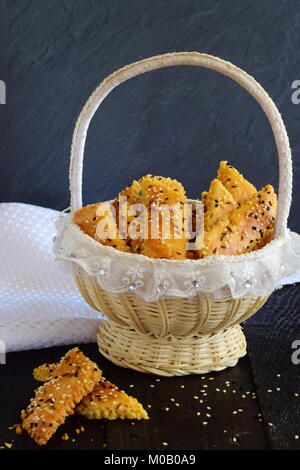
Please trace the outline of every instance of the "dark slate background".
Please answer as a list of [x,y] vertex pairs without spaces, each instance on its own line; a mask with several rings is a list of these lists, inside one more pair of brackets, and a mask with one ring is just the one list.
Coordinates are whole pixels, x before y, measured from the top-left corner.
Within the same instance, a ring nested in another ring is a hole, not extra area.
[[[300,1],[192,0],[153,1],[138,0],[0,0],[0,78],[7,84],[7,105],[0,105],[0,201],[20,201],[62,210],[69,205],[68,182],[69,153],[74,123],[86,99],[103,78],[121,66],[146,57],[167,52],[192,50],[209,53],[231,61],[251,74],[264,86],[280,109],[286,124],[293,152],[296,184],[300,173],[299,150],[300,107],[291,103],[291,83],[300,77]],[[174,177],[182,181],[191,197],[198,197],[215,174],[219,160],[228,159],[259,187],[270,182],[277,186],[278,170],[274,141],[266,119],[256,102],[234,83],[227,78],[207,70],[189,67],[175,67],[150,73],[133,79],[119,87],[108,97],[97,114],[90,128],[86,150],[84,181],[84,203],[110,199],[133,179],[149,172]],[[298,218],[300,190],[295,183],[293,208],[290,219],[290,228],[300,231]]]

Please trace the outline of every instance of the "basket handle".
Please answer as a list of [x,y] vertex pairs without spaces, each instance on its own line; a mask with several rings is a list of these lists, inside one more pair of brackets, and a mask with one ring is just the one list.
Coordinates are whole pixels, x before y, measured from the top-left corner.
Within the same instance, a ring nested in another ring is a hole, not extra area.
[[196,52],[179,52],[156,56],[130,64],[116,71],[103,80],[86,102],[77,120],[74,131],[71,150],[70,173],[71,210],[75,211],[82,207],[82,180],[83,160],[85,143],[90,122],[98,108],[107,95],[118,85],[133,77],[155,69],[178,65],[187,65],[198,66],[214,70],[231,78],[238,83],[260,104],[268,119],[272,129],[277,148],[279,160],[279,179],[278,206],[275,227],[275,237],[279,236],[285,232],[291,203],[292,181],[292,162],[289,141],[283,121],[277,107],[267,93],[254,78],[232,64],[219,58],[209,55]]

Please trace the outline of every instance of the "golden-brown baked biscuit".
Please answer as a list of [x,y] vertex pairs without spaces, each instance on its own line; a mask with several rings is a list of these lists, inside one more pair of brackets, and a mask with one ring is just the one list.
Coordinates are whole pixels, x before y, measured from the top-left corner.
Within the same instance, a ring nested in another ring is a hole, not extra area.
[[[100,382],[96,384],[92,392],[85,397],[75,408],[75,412],[85,416],[90,419],[99,419],[104,418],[111,419],[115,419],[119,418],[124,419],[148,419],[147,413],[142,406],[135,398],[128,396],[125,392],[120,390],[117,386],[102,378]],[[36,368],[35,367],[33,374],[35,379],[39,381],[46,381],[51,379],[58,364],[43,364]]]
[[[125,204],[125,208],[127,207],[127,212],[131,205],[141,202],[141,186],[139,181],[134,180],[130,186],[121,191],[115,200],[114,199],[113,205],[115,209],[117,217],[118,222],[119,220],[119,206],[120,198],[125,197],[126,197],[127,202],[127,206]],[[130,215],[129,218],[130,220]]]
[[204,235],[205,248],[199,250],[199,257],[202,258],[206,256],[217,255],[231,255],[244,253],[261,248],[269,241],[273,231],[277,208],[277,197],[272,186],[267,185],[253,197],[245,201],[228,216],[220,221],[208,231]]
[[205,230],[210,230],[216,223],[229,214],[237,207],[237,202],[231,194],[225,187],[217,178],[212,181],[208,192],[202,192],[202,201],[204,205],[204,226]]
[[[121,191],[113,203],[116,213],[118,226],[120,233],[124,233],[124,238],[126,234],[126,243],[132,253],[140,253],[140,239],[131,239],[128,233],[129,224],[134,220],[135,220],[138,214],[131,213],[132,206],[141,202],[141,186],[139,181],[134,180],[130,186]],[[126,199],[121,199],[126,197]],[[125,230],[127,231],[125,235]]]
[[128,395],[123,391],[122,391],[115,385],[108,381],[102,381],[96,385],[93,391],[84,398],[77,407],[76,412],[90,419],[100,419],[104,418],[112,420],[119,419],[149,419],[148,414],[138,400]]
[[[147,175],[140,180],[142,195],[142,202],[149,210],[151,209],[150,217],[148,221],[148,238],[142,240],[140,253],[153,258],[182,259],[186,259],[186,244],[187,240],[184,233],[183,217],[184,213],[184,205],[187,201],[184,188],[178,181],[158,176]],[[152,223],[156,217],[158,222],[156,238],[154,238],[152,227]],[[169,208],[177,206],[178,210],[171,213],[168,222],[167,213]]]
[[257,192],[256,188],[248,181],[233,167],[229,165],[227,161],[221,161],[218,171],[217,176],[219,180],[231,194],[236,201],[240,203],[248,199],[252,196]]
[[[119,232],[114,215],[109,206],[105,203],[97,203],[83,207],[74,213],[74,221],[80,228],[83,232],[104,245],[113,247],[121,251],[129,252],[129,248],[126,243],[126,240],[119,237]],[[100,230],[103,226],[103,230],[111,230],[111,237],[104,238]]]
[[45,382],[51,378],[53,373],[57,367],[58,365],[57,363],[53,363],[49,364],[46,363],[41,365],[37,367],[33,370],[33,375],[34,379],[41,382]]
[[54,371],[51,379],[46,382],[36,390],[35,396],[31,401],[27,409],[21,412],[22,426],[35,441],[39,445],[45,445],[58,428],[65,420],[67,416],[74,413],[75,406],[89,393],[93,390],[96,384],[101,378],[101,372],[97,365],[91,361],[77,348],[73,348],[64,356]]

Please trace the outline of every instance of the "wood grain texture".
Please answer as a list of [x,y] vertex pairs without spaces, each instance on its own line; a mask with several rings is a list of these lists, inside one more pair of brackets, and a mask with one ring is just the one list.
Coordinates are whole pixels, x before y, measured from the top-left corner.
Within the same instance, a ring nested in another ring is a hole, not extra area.
[[[300,285],[288,286],[272,294],[268,301],[260,311],[244,325],[255,383],[265,422],[271,449],[300,449],[300,366],[292,363],[292,353],[296,351],[292,347],[292,343],[296,340],[300,341]],[[272,426],[267,425],[272,422]],[[299,436],[298,440],[294,436]]]
[[[226,449],[267,449],[267,442],[263,426],[258,420],[259,406],[257,401],[248,394],[242,399],[243,393],[255,391],[247,358],[243,358],[236,367],[219,373],[206,375],[204,380],[199,376],[193,376],[170,378],[160,378],[159,383],[155,377],[120,368],[100,357],[95,344],[80,345],[80,349],[103,369],[105,376],[143,403],[149,414],[150,420],[136,422],[133,426],[132,421],[91,421],[76,415],[71,416],[44,448],[51,449],[103,449],[103,444],[107,444],[105,450],[133,450],[137,449],[148,450],[171,449],[175,450]],[[68,350],[68,346],[9,354],[6,366],[1,366],[1,383],[6,385],[0,389],[1,402],[7,405],[1,408],[0,445],[13,442],[13,449],[40,449],[26,434],[19,436],[7,428],[18,421],[19,411],[27,402],[37,384],[32,377],[32,368],[41,363],[55,361]],[[60,439],[66,432],[70,437],[68,441]],[[82,426],[86,429],[78,435],[76,431]],[[162,442],[168,442],[168,447],[164,446]],[[203,420],[209,424],[203,425]],[[225,383],[229,381],[230,387]]]

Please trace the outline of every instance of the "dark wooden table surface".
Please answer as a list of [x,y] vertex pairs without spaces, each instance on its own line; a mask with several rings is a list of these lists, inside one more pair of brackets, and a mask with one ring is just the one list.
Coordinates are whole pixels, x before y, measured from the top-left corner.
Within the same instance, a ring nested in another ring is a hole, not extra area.
[[[32,377],[33,367],[45,362],[55,362],[68,350],[69,346],[13,353],[7,354],[7,364],[0,366],[1,385],[0,390],[1,406],[0,433],[0,446],[7,450],[5,443],[12,444],[11,449],[48,449],[166,450],[300,449],[300,366],[292,363],[292,342],[300,338],[300,289],[296,286],[289,286],[273,294],[263,309],[244,325],[249,347],[250,354],[239,361],[238,366],[220,372],[197,376],[165,378],[141,374],[128,369],[119,368],[100,356],[96,344],[78,345],[90,358],[98,362],[106,377],[141,401],[151,416],[149,421],[91,421],[76,415],[69,417],[46,446],[39,448],[26,434],[19,436],[8,427],[19,422],[19,411],[27,405],[37,384]],[[61,440],[66,432],[69,436],[69,441]],[[81,426],[85,427],[83,432],[76,432]]]

